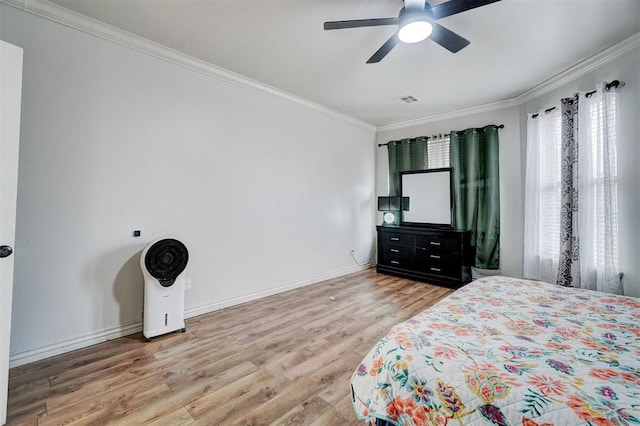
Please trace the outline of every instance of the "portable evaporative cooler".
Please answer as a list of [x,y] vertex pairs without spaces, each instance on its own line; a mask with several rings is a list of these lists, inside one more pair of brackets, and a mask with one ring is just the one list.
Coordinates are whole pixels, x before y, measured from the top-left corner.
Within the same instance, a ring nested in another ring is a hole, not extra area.
[[184,294],[186,282],[186,275],[185,271],[188,261],[188,251],[184,244],[176,239],[168,238],[162,238],[154,241],[147,245],[141,254],[141,266],[145,282],[144,289],[143,334],[147,341],[156,336],[179,330],[186,332],[184,318]]

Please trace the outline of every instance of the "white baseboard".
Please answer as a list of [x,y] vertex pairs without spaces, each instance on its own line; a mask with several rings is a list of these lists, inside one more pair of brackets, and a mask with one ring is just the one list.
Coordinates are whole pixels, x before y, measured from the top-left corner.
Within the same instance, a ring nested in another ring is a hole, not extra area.
[[142,330],[142,320],[133,322],[113,327],[90,333],[50,345],[26,351],[11,353],[10,358],[9,367],[12,368],[79,349],[139,332]]
[[[140,332],[142,331],[142,321],[136,321],[90,333],[50,345],[26,351],[11,353],[9,367],[12,368],[93,345]],[[356,266],[320,275],[267,290],[186,309],[184,318],[190,318],[273,295],[297,288],[346,275],[366,269],[376,264],[368,264],[363,266]]]
[[367,265],[351,267],[325,274],[317,276],[304,280],[291,283],[271,289],[259,292],[241,296],[221,301],[190,308],[185,310],[185,318],[189,318],[220,310],[229,307],[277,294],[305,286],[346,275],[366,269],[376,264],[367,264]]

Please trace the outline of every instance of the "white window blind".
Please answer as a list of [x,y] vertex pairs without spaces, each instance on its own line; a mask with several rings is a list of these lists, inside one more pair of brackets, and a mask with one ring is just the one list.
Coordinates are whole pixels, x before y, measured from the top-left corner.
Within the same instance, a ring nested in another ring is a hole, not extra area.
[[449,167],[450,161],[450,139],[449,135],[441,135],[435,135],[430,138],[427,144],[428,169]]

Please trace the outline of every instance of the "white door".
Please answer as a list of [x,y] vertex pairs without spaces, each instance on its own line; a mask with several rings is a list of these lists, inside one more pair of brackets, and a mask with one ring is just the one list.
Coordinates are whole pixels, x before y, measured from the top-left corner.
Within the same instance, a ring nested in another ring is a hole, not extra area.
[[0,425],[6,424],[10,339],[14,257],[12,253],[15,242],[15,229],[19,138],[23,49],[0,40]]

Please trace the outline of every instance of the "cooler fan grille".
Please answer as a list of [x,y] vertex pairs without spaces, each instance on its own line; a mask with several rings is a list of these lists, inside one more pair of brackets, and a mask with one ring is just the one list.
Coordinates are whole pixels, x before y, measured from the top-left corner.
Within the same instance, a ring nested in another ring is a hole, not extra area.
[[186,246],[178,240],[172,239],[164,239],[153,244],[147,252],[144,260],[147,271],[165,287],[169,287],[174,283],[176,278],[185,270],[188,262],[188,252]]

